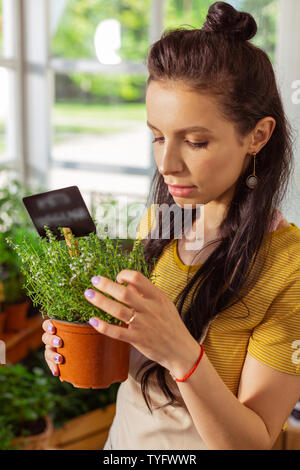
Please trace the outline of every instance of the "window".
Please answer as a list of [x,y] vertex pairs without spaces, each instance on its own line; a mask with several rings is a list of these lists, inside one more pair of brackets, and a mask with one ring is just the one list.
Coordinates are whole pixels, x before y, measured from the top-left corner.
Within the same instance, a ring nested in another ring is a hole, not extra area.
[[[250,41],[259,47],[263,48],[267,53],[273,62],[275,57],[276,35],[276,25],[278,13],[278,0],[229,0],[228,3],[239,10],[248,12],[253,15],[257,23],[258,27],[257,35]],[[209,7],[215,2],[210,0],[203,0],[199,1],[189,0],[166,0],[166,14],[164,27],[178,27],[179,25],[192,26],[196,28],[201,28],[205,20]]]
[[[13,164],[27,183],[32,179],[50,189],[77,183],[89,202],[96,194],[129,195],[135,200],[145,200],[155,168],[151,131],[146,127],[145,86],[147,75],[146,59],[150,44],[157,40],[166,28],[183,25],[201,28],[210,5],[215,2],[208,0],[145,0],[141,3],[134,0],[39,0],[0,0],[0,99],[0,163]],[[291,85],[299,79],[299,63],[296,47],[299,30],[297,23],[299,2],[292,0],[286,3],[276,0],[230,0],[233,6],[253,14],[258,24],[258,33],[251,41],[264,49],[274,62],[278,51],[279,64],[276,69],[287,114],[296,130],[299,120],[299,105],[291,102]],[[295,192],[286,207],[291,210],[289,219],[299,224],[299,168],[296,167]],[[295,140],[296,159],[300,162],[298,141]]]
[[6,161],[8,158],[6,141],[7,131],[6,127],[7,127],[8,99],[8,78],[9,72],[5,67],[0,67],[0,162]]
[[151,151],[149,133],[146,125],[145,88],[147,72],[144,62],[146,58],[149,41],[148,35],[150,12],[150,1],[140,2],[131,1],[121,2],[82,0],[51,2],[51,62],[54,75],[54,95],[52,113],[52,140],[50,182],[51,187],[72,184],[79,184],[82,190],[115,194],[127,194],[138,199],[146,197],[151,171]]
[[17,62],[16,43],[17,39],[16,28],[16,0],[0,0],[0,28],[1,32],[0,37],[0,164],[10,164],[17,161],[19,153],[19,125],[20,121],[17,117],[19,101],[18,102],[17,79]]

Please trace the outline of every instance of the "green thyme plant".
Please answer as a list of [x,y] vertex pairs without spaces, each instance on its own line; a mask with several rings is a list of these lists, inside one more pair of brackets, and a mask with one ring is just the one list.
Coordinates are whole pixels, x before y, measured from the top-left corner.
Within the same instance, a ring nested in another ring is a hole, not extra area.
[[0,367],[0,409],[1,423],[7,431],[6,439],[13,437],[27,436],[33,433],[37,426],[56,406],[56,397],[52,394],[51,387],[51,383],[45,373],[41,368],[36,367],[31,371],[21,364]]
[[[65,241],[58,240],[49,229],[45,227],[47,238],[39,238],[33,242],[28,234],[22,242],[17,244],[10,239],[6,240],[15,249],[22,262],[21,269],[25,278],[25,289],[34,306],[40,305],[43,319],[45,315],[55,319],[76,322],[86,323],[91,317],[98,316],[109,323],[122,324],[120,320],[87,302],[84,296],[84,291],[91,287],[91,277],[96,276],[104,276],[115,281],[117,274],[124,269],[131,269],[141,272],[154,283],[156,275],[150,274],[144,255],[143,245],[139,240],[135,241],[133,249],[128,254],[121,249],[120,239],[110,239],[105,234],[100,238],[92,232],[88,236],[77,238],[70,236],[71,247],[67,246]],[[155,265],[157,260],[153,259]],[[108,294],[104,294],[111,298]]]

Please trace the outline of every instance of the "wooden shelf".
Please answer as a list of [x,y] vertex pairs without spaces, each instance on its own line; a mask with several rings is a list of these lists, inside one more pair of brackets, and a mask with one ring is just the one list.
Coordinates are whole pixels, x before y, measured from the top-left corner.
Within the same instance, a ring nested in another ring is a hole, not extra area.
[[14,364],[20,361],[28,355],[31,350],[37,349],[43,344],[42,341],[43,330],[42,327],[43,319],[40,314],[36,316],[28,318],[26,328],[16,333],[2,333],[0,339],[5,342],[6,348],[6,363]]
[[98,409],[84,414],[66,422],[64,426],[54,431],[50,439],[49,445],[49,449],[70,450],[99,450],[103,449],[105,443],[116,411],[116,404],[114,403],[103,409]]

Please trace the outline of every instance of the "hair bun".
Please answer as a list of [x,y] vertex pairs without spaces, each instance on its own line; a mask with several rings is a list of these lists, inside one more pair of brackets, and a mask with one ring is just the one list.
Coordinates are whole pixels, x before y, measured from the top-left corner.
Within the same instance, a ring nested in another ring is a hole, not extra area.
[[255,20],[251,14],[244,12],[240,12],[226,2],[218,1],[210,6],[206,19],[203,25],[202,30],[210,32],[217,32],[233,36],[238,40],[244,41],[249,40],[254,37],[257,31],[257,25]]

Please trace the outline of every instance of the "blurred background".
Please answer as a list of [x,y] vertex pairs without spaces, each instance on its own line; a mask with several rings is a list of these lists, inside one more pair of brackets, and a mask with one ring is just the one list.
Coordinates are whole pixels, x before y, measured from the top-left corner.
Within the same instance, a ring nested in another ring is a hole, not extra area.
[[[212,0],[79,0],[0,0],[0,165],[3,169],[0,178],[0,229],[8,236],[18,225],[22,225],[24,215],[20,199],[22,195],[35,189],[48,190],[74,185],[78,186],[91,212],[97,219],[103,201],[120,201],[125,195],[133,205],[145,204],[155,166],[152,150],[152,134],[146,125],[145,86],[147,75],[146,61],[149,48],[161,35],[164,29],[186,25],[201,28]],[[55,425],[67,427],[56,436],[49,447],[99,449],[103,445],[114,413],[114,403],[117,385],[104,391],[80,391],[59,383],[44,366],[40,337],[40,317],[31,305],[27,312],[28,324],[17,332],[6,331],[7,359],[9,363],[39,369],[45,380],[61,398],[60,405],[56,405]],[[300,41],[300,0],[233,0],[228,2],[237,8],[252,13],[258,25],[258,33],[252,41],[268,53],[275,70],[285,109],[294,131],[295,169],[283,210],[287,220],[300,226],[300,56],[296,48]],[[300,448],[298,431],[296,437],[292,434],[278,445],[287,448]],[[295,428],[299,420],[299,411],[295,410],[293,424]],[[69,424],[70,419],[82,419],[84,424]],[[20,299],[17,292],[10,303]],[[79,428],[85,429],[85,436],[80,436]],[[72,429],[71,436],[67,437],[67,429]],[[19,378],[25,372],[19,369]],[[31,340],[25,345],[27,336]]]

